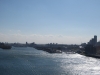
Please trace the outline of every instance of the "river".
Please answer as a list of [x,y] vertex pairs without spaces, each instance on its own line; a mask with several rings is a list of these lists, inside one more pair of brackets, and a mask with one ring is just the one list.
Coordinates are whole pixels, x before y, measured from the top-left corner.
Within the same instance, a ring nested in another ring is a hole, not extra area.
[[0,75],[100,75],[100,59],[93,58],[91,57],[87,57],[82,55],[76,54],[65,54],[67,53],[57,54],[58,53],[51,54],[41,50],[37,50],[33,48],[29,47],[14,47],[10,50],[6,50],[0,49]]

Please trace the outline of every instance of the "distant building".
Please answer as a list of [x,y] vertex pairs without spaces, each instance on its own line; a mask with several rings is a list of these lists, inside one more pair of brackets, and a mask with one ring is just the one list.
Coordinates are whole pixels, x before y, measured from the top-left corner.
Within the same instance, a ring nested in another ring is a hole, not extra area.
[[26,46],[28,44],[26,41]]
[[92,45],[87,45],[85,48],[85,54],[96,54],[97,52],[96,47],[95,47]]
[[93,38],[87,43],[90,45],[94,45],[94,47],[97,43],[97,36],[95,34],[94,38]]
[[97,36],[95,34],[94,39],[94,44],[98,43],[97,42]]
[[100,56],[100,41],[96,43],[97,54],[99,54]]
[[84,47],[86,46],[86,43],[81,43],[81,46]]
[[100,42],[99,40],[96,44],[96,46],[100,46]]
[[26,41],[26,46],[28,46],[28,43]]

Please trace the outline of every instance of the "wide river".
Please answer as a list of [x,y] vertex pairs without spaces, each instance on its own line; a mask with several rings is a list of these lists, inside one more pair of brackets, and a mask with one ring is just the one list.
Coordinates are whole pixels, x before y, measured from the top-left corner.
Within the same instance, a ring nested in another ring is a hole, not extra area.
[[58,53],[52,54],[48,53],[41,50],[37,50],[33,48],[27,47],[14,47],[10,50],[6,50],[0,49],[0,75],[100,75],[100,59],[92,58],[93,57],[88,57],[77,54],[66,54],[64,53],[60,54],[56,54]]

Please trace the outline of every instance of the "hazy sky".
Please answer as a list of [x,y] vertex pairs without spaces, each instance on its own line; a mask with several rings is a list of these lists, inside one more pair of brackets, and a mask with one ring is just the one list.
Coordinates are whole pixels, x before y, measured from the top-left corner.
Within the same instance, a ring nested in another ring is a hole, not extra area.
[[98,42],[100,39],[100,0],[0,0],[0,41],[3,42],[16,42],[25,43],[27,40],[27,42],[46,43],[55,42],[53,43],[75,44],[79,44],[82,42],[87,42],[95,35],[99,36],[98,37]]

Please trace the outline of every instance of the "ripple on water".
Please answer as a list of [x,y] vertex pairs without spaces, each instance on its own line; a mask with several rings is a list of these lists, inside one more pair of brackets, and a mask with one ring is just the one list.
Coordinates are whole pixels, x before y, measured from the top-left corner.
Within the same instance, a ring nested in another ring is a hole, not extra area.
[[0,49],[0,75],[100,75],[100,59],[97,59],[89,57],[84,56],[77,54],[64,54],[66,53],[58,54],[56,53],[52,54],[39,50],[37,50],[33,48],[17,48],[15,47],[8,51],[3,51],[5,50]]

